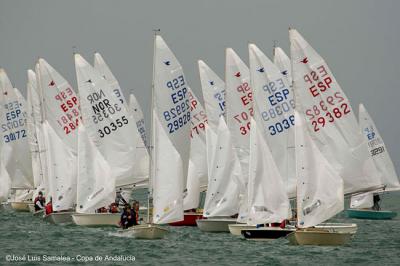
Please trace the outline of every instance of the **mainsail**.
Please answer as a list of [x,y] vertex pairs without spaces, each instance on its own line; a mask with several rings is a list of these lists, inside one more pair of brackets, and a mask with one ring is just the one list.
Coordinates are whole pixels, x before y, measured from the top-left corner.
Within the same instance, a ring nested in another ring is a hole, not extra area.
[[0,99],[1,109],[0,114],[2,146],[1,153],[1,160],[11,180],[11,188],[20,189],[28,189],[34,187],[34,183],[32,171],[32,165],[29,149],[29,145],[27,136],[26,109],[26,101],[16,88],[14,89],[4,69],[0,69]]
[[140,181],[135,178],[133,174],[136,161],[136,146],[139,136],[132,117],[125,106],[117,97],[112,90],[108,82],[103,78],[99,72],[95,69],[79,54],[75,54],[75,65],[80,99],[82,118],[87,133],[90,138],[110,165],[112,174],[116,176],[116,186],[122,186],[132,184]]
[[271,152],[280,173],[280,177],[284,180],[285,187],[289,196],[294,198],[296,185],[294,150],[294,110],[295,106],[293,93],[287,80],[281,72],[261,50],[255,44],[249,44],[249,49],[251,84],[253,92],[253,101],[254,117],[255,121],[259,127],[260,132],[264,135],[264,139]]
[[400,190],[400,183],[393,164],[387,149],[379,132],[374,122],[367,111],[363,104],[359,104],[359,122],[360,130],[364,136],[367,141],[369,151],[375,163],[377,168],[382,175],[382,182],[385,186],[385,191]]
[[148,137],[145,125],[145,121],[142,109],[139,103],[133,93],[131,93],[129,99],[129,108],[132,113],[135,120],[138,131],[146,148],[148,148]]
[[290,31],[292,69],[293,73],[294,89],[296,97],[296,108],[306,119],[306,126],[308,127],[311,137],[321,152],[327,159],[339,172],[344,181],[344,189],[346,194],[359,191],[366,191],[378,188],[382,185],[379,174],[368,151],[366,143],[359,130],[356,118],[348,100],[323,58],[310,46],[296,30],[292,29]]
[[199,59],[198,64],[202,89],[206,112],[208,117],[208,124],[216,130],[218,126],[220,116],[225,116],[225,84],[223,80],[203,61]]
[[187,83],[181,66],[174,55],[160,35],[155,35],[153,71],[153,122],[153,138],[154,148],[152,151],[152,166],[151,183],[153,187],[153,221],[158,224],[178,221],[183,220],[183,191],[186,186],[186,177],[188,172],[190,143],[190,106]]
[[291,85],[292,83],[292,70],[291,63],[290,59],[283,50],[283,49],[279,47],[275,47],[274,50],[274,64],[277,66],[281,73],[286,79],[288,84]]

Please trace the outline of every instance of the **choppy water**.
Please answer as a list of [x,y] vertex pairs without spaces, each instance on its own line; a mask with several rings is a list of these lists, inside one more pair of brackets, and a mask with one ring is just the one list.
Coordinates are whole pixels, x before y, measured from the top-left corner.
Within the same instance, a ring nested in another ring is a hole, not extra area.
[[[117,237],[115,228],[85,228],[72,225],[53,225],[44,223],[40,217],[34,217],[29,213],[19,213],[1,210],[0,215],[0,265],[40,265],[44,263],[12,263],[5,260],[6,255],[62,255],[77,258],[76,255],[93,256],[103,256],[132,255],[137,259],[133,262],[118,263],[104,262],[92,263],[99,265],[206,265],[214,264],[219,265],[341,265],[345,264],[354,265],[400,265],[400,217],[386,221],[352,220],[339,216],[332,221],[345,222],[356,222],[359,227],[358,232],[350,244],[342,247],[290,246],[286,239],[264,242],[247,241],[239,237],[233,236],[227,233],[202,233],[196,228],[180,227],[169,227],[170,233],[166,239],[154,241]],[[394,210],[400,213],[400,192],[383,196],[382,208]],[[80,263],[75,262],[69,263],[47,263],[47,265],[75,265]]]

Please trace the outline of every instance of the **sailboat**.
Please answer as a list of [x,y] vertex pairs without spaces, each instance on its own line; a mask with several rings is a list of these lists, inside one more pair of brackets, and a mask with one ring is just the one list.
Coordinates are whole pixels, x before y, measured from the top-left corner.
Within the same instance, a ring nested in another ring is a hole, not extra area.
[[169,224],[173,226],[196,226],[196,219],[202,219],[202,212],[197,210],[200,204],[200,193],[202,189],[206,188],[208,180],[207,179],[207,169],[206,136],[206,128],[208,121],[205,110],[192,90],[188,86],[188,97],[190,102],[191,122],[191,130],[190,135],[191,139],[190,146],[190,156],[187,181],[186,190],[183,200],[184,216],[184,220]]
[[[251,86],[253,91],[253,107],[254,113],[251,128],[255,127],[257,132],[250,134],[250,161],[249,176],[250,176],[248,193],[249,203],[249,218],[246,225],[230,225],[230,232],[235,235],[241,235],[242,229],[253,229],[257,224],[278,223],[291,218],[291,213],[289,197],[294,197],[295,191],[294,156],[294,150],[292,146],[292,139],[294,131],[294,118],[293,114],[294,104],[293,94],[287,81],[276,66],[272,62],[255,44],[249,44]],[[251,231],[244,234],[249,238],[255,236],[260,237],[263,233],[265,238],[270,238],[269,233],[273,233],[272,237],[280,236],[286,232],[278,228],[267,228],[269,232]]]
[[296,168],[297,184],[297,224],[298,230],[288,236],[291,243],[305,245],[340,245],[348,242],[356,230],[340,231],[328,225],[323,228],[312,228],[316,225],[332,217],[343,209],[344,194],[362,191],[373,191],[381,186],[378,173],[371,159],[358,129],[354,114],[348,100],[338,84],[326,63],[295,29],[290,29],[291,53],[293,81],[296,103],[295,128]]
[[148,211],[150,211],[150,205],[153,204],[152,217],[148,224],[142,225],[134,226],[125,230],[121,230],[121,234],[128,235],[136,238],[149,239],[159,239],[165,237],[169,230],[156,225],[175,222],[183,220],[183,194],[186,183],[185,179],[189,163],[190,135],[190,104],[188,96],[188,86],[181,66],[175,56],[160,35],[156,33],[154,43],[153,73],[152,92],[152,118],[151,143],[150,147],[151,151],[151,164],[150,171],[149,192]]
[[206,128],[206,143],[208,174],[208,182],[203,215],[207,219],[200,219],[196,221],[198,227],[201,231],[212,232],[229,232],[228,225],[236,223],[236,218],[230,218],[239,212],[239,186],[237,181],[240,177],[241,173],[241,169],[239,160],[233,148],[232,137],[225,120],[225,84],[211,68],[203,61],[200,60],[198,62],[204,100],[208,121]]
[[351,197],[350,208],[346,212],[348,217],[352,218],[367,219],[374,219],[378,220],[385,219],[393,219],[397,214],[397,212],[380,210],[378,202],[374,207],[374,197],[377,198],[380,193],[400,190],[400,183],[392,161],[381,136],[374,122],[363,104],[359,104],[359,123],[360,129],[367,141],[370,153],[378,169],[382,174],[382,181],[385,186],[382,192],[375,194],[372,192],[358,194]]
[[29,205],[31,201],[34,186],[33,179],[27,134],[26,115],[26,101],[16,88],[13,87],[4,69],[0,69],[0,93],[1,91],[0,101],[2,110],[1,115],[2,139],[1,160],[8,175],[11,179],[11,188],[14,192],[10,202],[13,209],[17,211],[29,211]]
[[[145,157],[136,158],[136,145],[141,139],[136,127],[132,116],[128,109],[116,80],[111,84],[110,74],[103,75],[93,67],[79,54],[74,54],[75,64],[79,91],[82,120],[85,129],[81,131],[83,140],[88,139],[95,145],[78,149],[78,158],[87,164],[87,168],[79,168],[78,175],[78,194],[78,201],[83,202],[95,196],[91,194],[99,190],[92,202],[97,202],[94,206],[98,206],[102,203],[107,204],[99,207],[107,207],[114,201],[110,199],[110,194],[115,193],[115,186],[121,187],[134,184],[136,180],[135,169]],[[76,206],[77,213],[72,216],[74,224],[87,226],[94,225],[118,225],[119,219],[119,213],[97,213],[93,207],[87,208],[82,202]],[[91,160],[86,149],[89,148],[91,154],[95,154],[98,161],[91,165],[86,161]],[[111,171],[97,172],[102,162],[107,162]],[[148,150],[144,149],[146,155]],[[88,186],[91,182],[93,186]],[[79,152],[83,153],[81,157]]]
[[40,128],[39,143],[43,152],[43,158],[42,163],[46,195],[46,203],[52,201],[53,212],[44,216],[44,220],[54,224],[63,223],[72,223],[72,215],[76,200],[77,155],[77,131],[81,117],[78,97],[68,82],[48,63],[41,57],[36,65],[35,70],[37,77],[37,85],[40,97],[42,114],[42,123]]

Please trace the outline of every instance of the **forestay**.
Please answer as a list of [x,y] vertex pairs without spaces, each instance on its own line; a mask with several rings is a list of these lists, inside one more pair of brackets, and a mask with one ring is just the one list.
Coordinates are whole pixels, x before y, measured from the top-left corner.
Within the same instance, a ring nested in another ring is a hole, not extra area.
[[250,120],[254,112],[252,104],[252,91],[250,87],[250,76],[249,69],[234,51],[229,47],[226,51],[226,67],[225,71],[226,93],[226,114],[227,124],[232,136],[233,146],[238,157],[241,165],[242,174],[239,179],[241,191],[240,212],[239,210],[238,222],[246,222],[247,216],[247,186],[249,174],[249,152]]
[[33,188],[34,182],[32,172],[31,158],[29,150],[29,144],[27,136],[26,109],[26,101],[16,88],[14,89],[4,69],[0,69],[0,101],[1,107],[0,114],[2,147],[1,152],[1,160],[11,180],[11,187],[20,189],[25,188]]
[[233,144],[231,134],[226,124],[224,117],[220,116],[219,121],[219,125],[215,133],[211,128],[207,127],[206,131],[207,139],[208,175],[208,185],[204,207],[203,216],[207,217],[224,216],[229,216],[237,214],[239,210],[239,187],[236,180],[243,174],[240,168],[240,163],[233,148]]
[[89,138],[83,125],[80,125],[78,131],[78,167],[77,190],[77,204],[76,211],[79,213],[94,213],[99,208],[110,205],[115,199],[116,192],[115,185],[116,180],[114,175],[112,173],[110,167],[105,159],[98,150],[94,143]]
[[324,156],[317,147],[310,135],[304,116],[295,111],[295,123],[296,165],[297,187],[297,212],[298,228],[304,228],[311,227],[321,223],[332,217],[344,209],[344,198],[343,181],[338,172]]
[[132,117],[126,108],[117,97],[112,90],[108,82],[103,78],[99,72],[95,69],[79,54],[75,54],[75,64],[81,107],[82,119],[89,137],[93,142],[110,165],[112,174],[116,177],[116,186],[122,186],[131,184],[142,181],[143,177],[139,180],[134,176],[134,167],[136,163],[136,146],[139,136]]
[[281,73],[281,72],[263,52],[255,44],[249,44],[249,50],[251,85],[253,92],[253,100],[254,118],[264,139],[272,154],[280,173],[280,177],[284,180],[285,187],[289,196],[294,198],[296,185],[294,150],[294,111],[295,105],[293,93],[287,80]]
[[190,107],[187,83],[181,66],[161,36],[155,35],[155,41],[153,83],[153,137],[154,141],[153,160],[153,168],[152,183],[154,187],[153,195],[154,199],[153,221],[156,223],[166,223],[183,220],[183,191],[186,186],[186,178],[188,171],[190,143]]
[[205,107],[208,119],[208,124],[212,127],[215,132],[218,127],[219,121],[219,116],[225,116],[225,84],[223,80],[203,61],[199,59],[198,64],[203,95],[203,98],[205,103]]
[[296,97],[296,109],[305,117],[307,126],[313,139],[318,147],[330,163],[334,165],[339,171],[344,180],[345,193],[372,190],[381,186],[380,176],[369,154],[366,143],[359,130],[356,118],[348,100],[323,58],[310,46],[296,30],[291,29],[290,33],[292,66],[294,85],[294,89]]
[[387,149],[379,132],[374,122],[367,111],[363,104],[359,104],[359,120],[360,130],[364,136],[368,144],[368,148],[371,155],[375,163],[378,170],[382,175],[382,183],[386,186],[384,191],[400,190],[400,183],[393,164]]

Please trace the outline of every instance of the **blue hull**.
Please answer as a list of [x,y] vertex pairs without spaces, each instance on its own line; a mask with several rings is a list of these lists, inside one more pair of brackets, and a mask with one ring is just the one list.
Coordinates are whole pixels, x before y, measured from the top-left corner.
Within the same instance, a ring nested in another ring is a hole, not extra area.
[[347,209],[346,211],[347,217],[352,218],[361,219],[380,220],[386,220],[391,219],[397,216],[397,212],[387,211],[378,211],[372,210],[352,209]]

